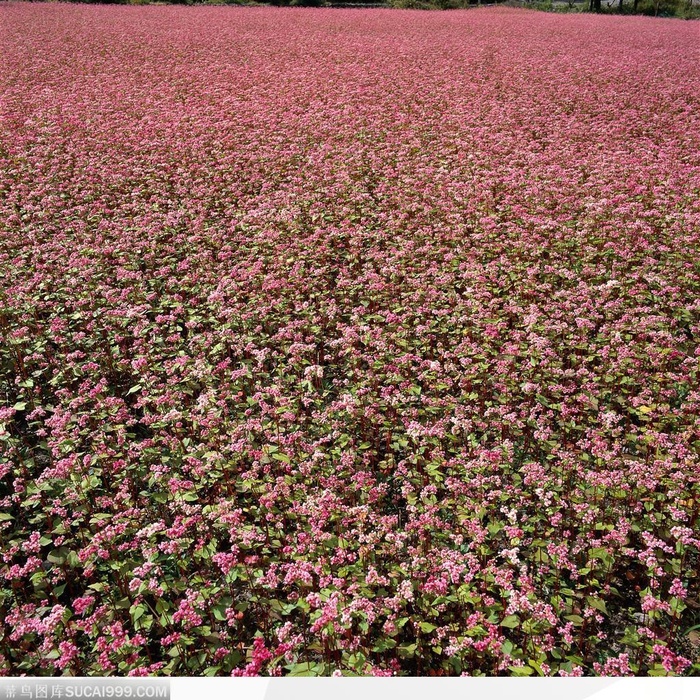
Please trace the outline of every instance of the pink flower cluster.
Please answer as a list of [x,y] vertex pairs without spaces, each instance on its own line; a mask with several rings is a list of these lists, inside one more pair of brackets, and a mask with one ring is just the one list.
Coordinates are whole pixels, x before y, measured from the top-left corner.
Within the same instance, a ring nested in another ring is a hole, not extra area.
[[186,8],[4,3],[0,10],[0,334],[0,674],[331,675],[655,675],[700,673],[692,634],[700,605],[700,78],[696,27],[676,20],[544,14],[504,8],[442,13],[213,7]]

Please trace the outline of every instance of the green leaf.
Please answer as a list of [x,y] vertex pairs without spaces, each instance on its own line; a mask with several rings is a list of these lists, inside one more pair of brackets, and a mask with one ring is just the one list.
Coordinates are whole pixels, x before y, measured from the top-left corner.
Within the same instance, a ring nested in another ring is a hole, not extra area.
[[540,676],[545,676],[544,671],[543,671],[539,662],[535,660],[529,660],[528,663],[538,674]]
[[223,606],[216,606],[212,608],[212,611],[215,619],[219,621],[226,621],[227,618]]
[[323,664],[307,662],[297,664],[287,667],[289,671],[289,676],[295,677],[304,676],[311,676],[315,677],[323,675],[324,668]]
[[53,550],[47,555],[47,561],[57,565],[61,565],[65,562],[68,555],[69,550],[65,547],[61,547]]
[[398,647],[398,654],[403,658],[409,658],[414,656],[418,645],[414,643],[409,645],[403,645]]
[[609,614],[608,613],[605,602],[602,600],[588,596],[586,599],[589,606],[605,614]]
[[521,677],[526,676],[530,676],[535,672],[531,666],[522,666],[524,667],[516,666],[510,666],[508,667],[511,672],[513,676]]
[[516,615],[508,615],[500,624],[501,626],[512,629],[520,626],[520,618]]
[[396,640],[389,638],[385,638],[379,640],[372,650],[379,653],[392,649],[396,647]]
[[421,630],[422,631],[426,633],[430,633],[436,629],[436,625],[426,622],[421,622],[419,626]]

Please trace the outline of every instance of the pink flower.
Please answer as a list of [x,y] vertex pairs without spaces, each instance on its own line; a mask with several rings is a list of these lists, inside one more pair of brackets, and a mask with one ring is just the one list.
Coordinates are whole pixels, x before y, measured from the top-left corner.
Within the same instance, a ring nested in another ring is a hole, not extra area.
[[85,596],[75,599],[73,602],[73,609],[77,615],[84,615],[95,602],[95,596]]

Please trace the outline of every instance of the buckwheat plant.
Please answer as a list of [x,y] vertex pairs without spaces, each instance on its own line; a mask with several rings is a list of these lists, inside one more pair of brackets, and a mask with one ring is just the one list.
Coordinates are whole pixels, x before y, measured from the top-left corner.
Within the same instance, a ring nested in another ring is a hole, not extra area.
[[700,673],[700,74],[696,25],[673,20],[544,14],[500,8],[444,13],[380,10],[86,6],[4,3],[0,10],[0,597],[0,673],[11,675],[678,675]]

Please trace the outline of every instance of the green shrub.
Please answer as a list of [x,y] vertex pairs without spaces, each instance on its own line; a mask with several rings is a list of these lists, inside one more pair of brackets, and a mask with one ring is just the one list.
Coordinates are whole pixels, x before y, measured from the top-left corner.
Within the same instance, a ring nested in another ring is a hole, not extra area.
[[397,9],[435,9],[435,5],[419,0],[389,0],[390,7]]
[[622,8],[620,8],[618,2],[611,3],[603,8],[605,13],[616,14],[622,13],[627,15],[638,14],[649,16],[670,17],[686,19],[695,19],[700,18],[700,6],[696,6],[687,0],[638,0],[636,9],[633,0],[624,0]]

